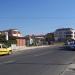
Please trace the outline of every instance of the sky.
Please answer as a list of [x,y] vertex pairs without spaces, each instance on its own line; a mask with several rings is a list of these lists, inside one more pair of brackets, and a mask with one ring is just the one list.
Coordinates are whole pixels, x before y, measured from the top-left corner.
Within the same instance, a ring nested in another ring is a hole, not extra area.
[[74,28],[75,30],[75,0],[0,0],[0,30],[12,29],[16,29],[15,28],[19,30],[24,34],[22,35],[35,34],[45,34],[50,32],[54,32],[57,28],[66,28],[64,27]]

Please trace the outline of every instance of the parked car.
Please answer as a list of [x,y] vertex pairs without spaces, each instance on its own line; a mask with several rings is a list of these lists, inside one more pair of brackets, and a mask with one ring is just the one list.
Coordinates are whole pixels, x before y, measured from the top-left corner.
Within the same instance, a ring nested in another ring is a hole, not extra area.
[[64,47],[70,49],[75,49],[75,40],[71,41],[69,41],[65,43]]
[[11,54],[12,52],[11,48],[7,48],[6,45],[2,44],[0,44],[0,55],[2,55]]

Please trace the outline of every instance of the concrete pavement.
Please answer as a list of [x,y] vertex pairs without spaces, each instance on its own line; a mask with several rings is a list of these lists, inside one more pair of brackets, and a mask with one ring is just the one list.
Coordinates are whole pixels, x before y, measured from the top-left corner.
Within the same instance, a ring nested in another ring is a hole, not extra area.
[[[72,63],[68,64],[67,65],[65,69],[63,69],[65,70],[61,72],[60,75],[75,75],[75,60],[73,60]],[[44,48],[49,47],[53,47],[57,45],[47,45],[43,46],[40,46],[28,47],[17,49],[13,51],[16,52],[21,51],[34,49],[42,48],[46,47]],[[38,56],[40,55],[36,55],[34,56]],[[40,54],[43,55],[45,54]],[[46,51],[46,53],[47,53],[47,52]]]
[[71,62],[73,63],[71,63],[67,66],[65,70],[62,74],[63,75],[75,75],[75,57],[74,60]]
[[5,57],[1,57],[0,60],[0,74],[2,75],[6,75],[4,74],[9,75],[70,75],[65,73],[67,70],[70,64],[74,62],[75,58],[75,51],[63,50],[59,47],[55,46],[54,47],[50,47],[36,48],[37,49],[22,51],[24,52],[18,55],[13,56],[15,55],[10,55]]
[[25,47],[21,48],[23,47],[16,48],[18,49],[13,49],[13,53],[16,52],[21,51],[34,49],[47,47],[53,47],[57,45],[43,45],[41,46],[37,46]]

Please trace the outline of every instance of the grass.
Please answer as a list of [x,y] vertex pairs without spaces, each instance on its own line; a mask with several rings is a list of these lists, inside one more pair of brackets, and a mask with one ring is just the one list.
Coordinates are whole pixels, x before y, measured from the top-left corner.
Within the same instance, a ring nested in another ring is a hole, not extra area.
[[64,42],[55,42],[54,45],[64,45]]

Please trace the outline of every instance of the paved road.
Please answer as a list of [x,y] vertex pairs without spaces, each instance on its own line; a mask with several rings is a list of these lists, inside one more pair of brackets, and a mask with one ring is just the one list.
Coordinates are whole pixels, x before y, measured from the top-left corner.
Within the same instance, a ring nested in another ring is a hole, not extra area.
[[27,50],[20,52],[18,52],[18,53],[7,56],[1,56],[0,59],[0,75],[63,75],[63,73],[69,64],[71,64],[74,59],[75,61],[75,51],[61,49],[63,48],[56,46],[52,47],[40,48],[39,49]]

